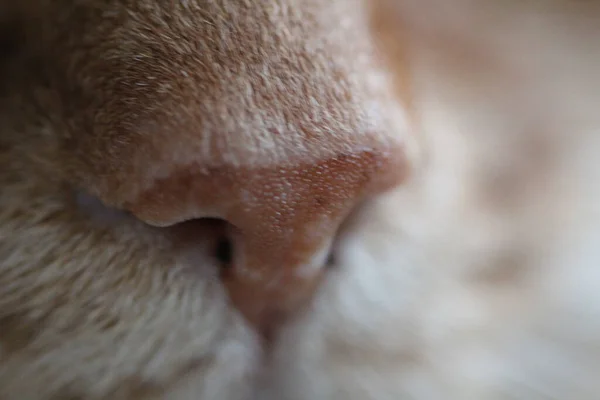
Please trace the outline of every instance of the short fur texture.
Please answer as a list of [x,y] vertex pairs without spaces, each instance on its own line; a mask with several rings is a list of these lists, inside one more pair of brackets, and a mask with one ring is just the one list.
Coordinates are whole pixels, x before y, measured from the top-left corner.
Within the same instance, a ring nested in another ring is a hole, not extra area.
[[[243,240],[235,240],[240,254],[232,269],[232,293],[240,293],[240,307],[256,299],[257,305],[247,307],[252,320],[272,319],[260,315],[265,303],[287,303],[282,308],[293,308],[306,295],[288,296],[284,293],[311,292],[313,279],[298,279],[299,271],[318,271],[340,221],[363,195],[371,194],[366,183],[394,157],[386,154],[391,147],[402,148],[405,135],[401,109],[393,99],[389,73],[383,69],[370,33],[368,9],[363,1],[225,1],[168,2],[138,1],[32,2],[33,10],[26,9],[28,49],[43,66],[37,78],[46,80],[34,94],[39,107],[54,119],[57,166],[48,166],[62,175],[63,179],[97,197],[110,206],[127,209],[146,222],[164,226],[190,218],[211,217],[224,218],[239,230]],[[255,292],[266,292],[265,286],[293,288],[258,301]],[[399,168],[384,167],[385,171],[403,171]],[[330,24],[341,16],[340,24]]]
[[[369,26],[367,5],[359,0],[96,1],[27,0],[4,14],[26,21],[14,39],[24,43],[1,63],[0,117],[0,399],[173,399],[306,400],[311,399],[596,400],[600,392],[600,269],[600,194],[595,184],[600,166],[598,47],[600,11],[586,2],[507,2],[454,0],[449,14],[438,1],[374,2],[378,27]],[[340,135],[335,145],[352,147],[354,135],[371,135],[394,132],[389,139],[405,143],[411,173],[399,188],[377,199],[347,220],[335,242],[335,265],[316,292],[314,301],[266,349],[252,329],[230,304],[218,276],[219,264],[212,251],[218,228],[208,224],[153,228],[126,214],[105,207],[80,189],[119,206],[143,187],[146,174],[161,174],[151,166],[158,156],[202,157],[209,165],[217,154],[235,165],[319,160],[340,148],[323,148],[326,133]],[[206,135],[194,148],[181,148],[198,125]],[[381,60],[374,55],[378,45],[385,51]]]

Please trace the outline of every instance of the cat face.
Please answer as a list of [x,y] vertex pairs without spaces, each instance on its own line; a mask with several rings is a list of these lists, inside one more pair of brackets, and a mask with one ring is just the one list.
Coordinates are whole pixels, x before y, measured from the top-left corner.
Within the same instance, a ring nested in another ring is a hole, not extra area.
[[253,393],[265,357],[281,326],[309,303],[325,274],[326,261],[344,221],[365,202],[403,181],[408,167],[405,154],[406,120],[390,84],[392,77],[374,43],[366,5],[360,1],[263,1],[259,2],[215,1],[165,3],[152,1],[63,3],[50,1],[21,5],[23,46],[3,66],[10,77],[3,88],[2,117],[3,210],[2,219],[2,319],[4,327],[1,379],[5,393],[35,397],[134,398],[166,395],[208,398],[242,398]]
[[[595,340],[600,329],[596,294],[596,158],[594,82],[593,29],[573,29],[580,13],[552,13],[553,7],[505,6],[502,21],[512,21],[510,32],[485,6],[455,1],[454,15],[407,1],[391,2],[370,20],[370,5],[358,0],[318,1],[76,2],[47,1],[24,5],[23,47],[3,63],[0,134],[0,397],[112,399],[464,399],[595,399],[599,356]],[[526,57],[530,48],[538,49],[535,59]]]

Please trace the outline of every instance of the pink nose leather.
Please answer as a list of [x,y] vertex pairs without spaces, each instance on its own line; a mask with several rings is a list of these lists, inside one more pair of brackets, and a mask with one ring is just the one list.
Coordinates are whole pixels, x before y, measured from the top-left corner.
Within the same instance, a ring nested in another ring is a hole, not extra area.
[[233,303],[243,315],[263,333],[271,332],[280,322],[309,299],[318,285],[332,242],[341,223],[354,208],[367,197],[377,194],[399,184],[405,172],[402,148],[378,150],[365,150],[303,165],[264,168],[230,167],[207,169],[197,165],[190,165],[173,171],[167,178],[156,181],[152,188],[141,195],[129,208],[137,217],[158,225],[165,225],[200,216],[220,217],[235,227],[231,233],[234,250],[232,267],[223,280]]

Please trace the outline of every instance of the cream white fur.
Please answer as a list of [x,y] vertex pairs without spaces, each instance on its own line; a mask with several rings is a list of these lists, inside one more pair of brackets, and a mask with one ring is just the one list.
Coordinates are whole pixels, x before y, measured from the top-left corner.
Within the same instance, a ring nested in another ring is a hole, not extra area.
[[[597,185],[600,168],[600,116],[595,109],[600,97],[596,76],[599,66],[597,32],[574,25],[573,14],[536,11],[511,14],[513,23],[501,26],[491,22],[478,33],[466,38],[468,28],[477,26],[477,6],[472,6],[472,14],[463,14],[464,31],[452,30],[451,24],[433,27],[475,43],[475,49],[496,59],[498,69],[488,68],[477,59],[453,58],[452,49],[446,53],[428,39],[415,47],[414,60],[418,76],[415,88],[423,149],[418,170],[408,184],[378,202],[351,227],[340,249],[340,269],[331,274],[314,306],[284,335],[274,367],[275,399],[329,399],[502,400],[515,399],[592,400],[600,397],[600,268],[600,192]],[[489,194],[507,178],[506,201],[501,200],[503,193]],[[509,84],[517,72],[526,78]]]

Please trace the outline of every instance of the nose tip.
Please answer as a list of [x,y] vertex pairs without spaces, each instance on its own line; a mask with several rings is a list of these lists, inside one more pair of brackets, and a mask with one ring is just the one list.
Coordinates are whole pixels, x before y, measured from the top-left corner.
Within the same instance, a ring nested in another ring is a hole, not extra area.
[[307,204],[301,205],[299,199],[294,207],[286,210],[284,206],[267,206],[248,214],[233,215],[232,220],[237,222],[236,232],[232,234],[235,251],[232,267],[224,277],[224,283],[233,304],[250,323],[266,338],[271,337],[286,318],[292,315],[311,298],[321,278],[340,217],[339,210],[314,208]]
[[396,185],[401,181],[405,171],[402,149],[379,151],[369,149],[341,155],[316,162],[264,168],[220,167],[212,170],[189,165],[174,172],[166,178],[156,182],[150,190],[142,194],[130,208],[139,218],[156,225],[168,225],[188,219],[206,216],[222,218],[235,227],[232,233],[233,251],[232,265],[225,277],[224,284],[234,305],[262,333],[272,332],[279,323],[309,300],[318,286],[329,250],[338,228],[349,213],[366,197],[374,195]]
[[303,261],[298,260],[286,261],[284,254],[292,255],[298,251],[290,248],[280,252],[277,256],[273,254],[274,249],[270,249],[265,252],[254,246],[239,250],[244,261],[238,261],[236,266],[224,278],[224,285],[234,306],[259,333],[268,341],[276,334],[277,330],[287,319],[295,314],[311,298],[319,284],[329,249],[328,243],[324,248],[311,256],[306,254]]

